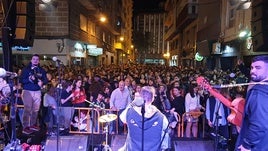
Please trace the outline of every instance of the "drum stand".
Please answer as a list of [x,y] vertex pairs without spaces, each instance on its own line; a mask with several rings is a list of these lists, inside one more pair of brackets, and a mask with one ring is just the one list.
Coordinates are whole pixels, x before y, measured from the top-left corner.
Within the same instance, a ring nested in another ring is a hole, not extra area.
[[111,122],[107,122],[105,128],[104,126],[105,136],[105,144],[103,149],[101,150],[104,151],[112,151],[112,150],[108,144],[108,139],[109,127],[109,123]]
[[99,122],[104,123],[106,123],[106,127],[105,125],[104,129],[106,136],[104,148],[103,147],[102,151],[112,151],[112,150],[108,144],[108,140],[109,126],[110,122],[114,121],[117,117],[117,115],[113,114],[107,114],[105,115],[104,115],[99,118]]

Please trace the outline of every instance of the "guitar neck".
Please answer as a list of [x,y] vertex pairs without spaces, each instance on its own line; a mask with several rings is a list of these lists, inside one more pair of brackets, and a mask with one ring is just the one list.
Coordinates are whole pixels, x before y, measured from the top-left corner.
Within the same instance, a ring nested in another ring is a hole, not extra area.
[[212,94],[215,98],[219,99],[219,101],[223,103],[223,104],[229,108],[231,107],[231,103],[230,100],[229,100],[221,94],[213,89],[209,89],[210,94]]

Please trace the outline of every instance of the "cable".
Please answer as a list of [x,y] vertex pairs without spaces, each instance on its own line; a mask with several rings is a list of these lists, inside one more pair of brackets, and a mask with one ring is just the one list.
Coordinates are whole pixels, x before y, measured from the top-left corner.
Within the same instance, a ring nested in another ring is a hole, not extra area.
[[[8,18],[11,8],[15,0],[12,0],[8,8],[7,13],[5,14],[5,10],[4,10],[4,7],[2,2],[2,6],[3,6],[4,19],[3,19],[3,23],[1,27],[1,30],[4,26],[6,24],[7,21],[7,18]],[[2,1],[3,2],[3,1]]]

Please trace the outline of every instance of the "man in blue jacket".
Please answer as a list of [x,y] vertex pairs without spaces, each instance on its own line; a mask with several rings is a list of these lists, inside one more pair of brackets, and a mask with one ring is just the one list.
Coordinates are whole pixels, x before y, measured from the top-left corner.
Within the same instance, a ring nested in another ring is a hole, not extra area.
[[23,129],[22,133],[25,134],[30,134],[34,132],[35,131],[39,131],[40,129],[37,125],[37,119],[41,101],[41,89],[44,85],[48,83],[48,80],[46,76],[46,71],[39,65],[40,61],[39,55],[35,54],[31,57],[31,61],[28,66],[25,67],[22,71],[21,78],[20,76],[20,81],[22,84],[23,89],[22,94],[22,98],[24,105],[23,122],[22,120]]
[[268,80],[268,55],[264,55],[260,56],[253,57],[250,73],[252,82],[261,82],[253,86],[247,93],[246,102],[244,110],[243,120],[241,128],[236,144],[236,149],[242,151],[268,151],[268,123],[267,125],[268,117],[268,84],[267,86]]

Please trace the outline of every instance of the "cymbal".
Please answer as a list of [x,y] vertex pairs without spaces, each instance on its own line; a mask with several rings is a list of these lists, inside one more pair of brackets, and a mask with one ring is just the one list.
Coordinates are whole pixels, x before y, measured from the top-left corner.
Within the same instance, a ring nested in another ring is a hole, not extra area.
[[103,114],[100,118],[99,116],[99,122],[102,122],[100,123],[115,121],[113,120],[117,119],[117,115],[113,114],[108,114],[104,115]]

